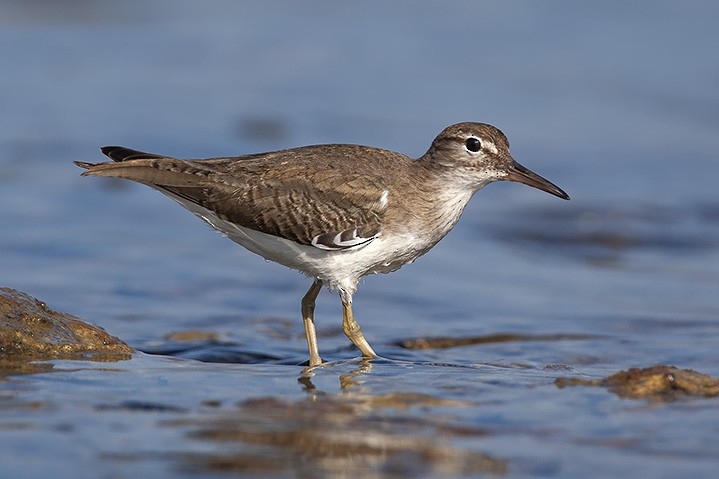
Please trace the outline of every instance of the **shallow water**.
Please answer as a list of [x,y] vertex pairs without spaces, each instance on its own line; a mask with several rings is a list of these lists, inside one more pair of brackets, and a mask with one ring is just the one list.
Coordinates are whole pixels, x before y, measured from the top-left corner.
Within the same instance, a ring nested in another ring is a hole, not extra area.
[[[0,461],[9,477],[151,477],[278,476],[381,477],[490,475],[584,477],[712,477],[719,463],[715,438],[719,429],[716,398],[665,402],[623,399],[602,388],[556,388],[554,379],[564,376],[596,378],[630,367],[666,363],[719,376],[719,195],[716,188],[719,114],[716,7],[712,2],[644,2],[595,4],[516,2],[407,2],[347,4],[274,2],[251,7],[231,2],[40,2],[0,1],[0,98],[0,257],[3,283],[103,327],[144,352],[120,363],[56,361],[0,381]],[[183,157],[247,153],[315,143],[338,142],[371,144],[419,156],[443,127],[462,120],[489,121],[506,131],[516,159],[564,188],[573,198],[569,203],[520,185],[495,184],[477,193],[456,229],[427,256],[391,275],[365,278],[355,298],[355,313],[369,341],[384,359],[363,364],[341,333],[339,298],[323,291],[316,312],[321,352],[330,364],[308,374],[299,305],[310,280],[242,250],[157,193],[137,185],[80,177],[71,160],[101,161],[98,146],[116,144]],[[476,338],[460,348],[407,349],[402,341],[436,337]],[[193,340],[168,334],[198,330]]]

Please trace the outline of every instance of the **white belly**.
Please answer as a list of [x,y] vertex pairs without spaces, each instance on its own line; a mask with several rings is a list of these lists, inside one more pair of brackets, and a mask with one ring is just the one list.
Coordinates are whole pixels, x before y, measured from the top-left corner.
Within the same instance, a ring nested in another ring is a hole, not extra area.
[[247,249],[267,259],[303,272],[309,276],[319,278],[331,289],[337,288],[353,293],[361,277],[368,274],[391,272],[412,261],[430,249],[433,244],[427,244],[411,234],[394,235],[390,238],[384,238],[381,234],[371,241],[357,248],[341,250],[326,250],[308,245],[302,245],[293,241],[239,226],[219,218],[211,211],[161,190],[165,194],[230,238]]

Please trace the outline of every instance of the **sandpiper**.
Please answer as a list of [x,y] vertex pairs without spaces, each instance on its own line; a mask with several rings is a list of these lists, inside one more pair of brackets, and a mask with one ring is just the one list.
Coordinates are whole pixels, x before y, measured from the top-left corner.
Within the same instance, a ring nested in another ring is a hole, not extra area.
[[453,228],[473,194],[485,185],[498,180],[516,181],[542,190],[563,199],[570,199],[562,189],[514,161],[510,154],[508,140],[500,130],[488,124],[466,122],[449,126],[437,136],[426,153],[417,160],[393,151],[358,145],[336,144],[309,146],[251,155],[193,160],[183,160],[115,146],[102,147],[101,151],[114,162],[94,163],[74,162],[87,170],[82,174],[130,179],[159,190],[233,240],[256,254],[302,272],[315,279],[300,303],[312,367],[322,363],[318,348],[314,320],[315,300],[323,285],[339,292],[343,310],[343,331],[364,357],[377,357],[353,316],[352,296],[364,275],[395,271],[427,252]]

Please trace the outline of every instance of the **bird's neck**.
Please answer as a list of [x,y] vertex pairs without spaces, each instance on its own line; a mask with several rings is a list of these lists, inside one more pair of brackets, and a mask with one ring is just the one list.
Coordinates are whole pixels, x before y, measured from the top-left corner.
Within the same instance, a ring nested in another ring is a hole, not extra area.
[[477,189],[470,178],[464,178],[455,171],[446,168],[442,168],[419,159],[414,165],[414,178],[408,178],[409,182],[405,191],[413,192],[400,199],[401,208],[407,216],[413,217],[411,228],[418,230],[431,237],[438,237],[437,241],[443,237],[454,227],[472,196]]

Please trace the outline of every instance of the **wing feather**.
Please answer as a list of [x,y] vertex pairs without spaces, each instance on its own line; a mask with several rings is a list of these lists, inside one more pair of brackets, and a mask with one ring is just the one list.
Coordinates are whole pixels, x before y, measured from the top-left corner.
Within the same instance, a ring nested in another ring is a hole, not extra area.
[[[311,150],[325,147],[321,146],[239,157],[202,160],[183,160],[136,151],[121,147],[106,147],[101,150],[116,163],[77,163],[88,170],[84,174],[125,178],[140,182],[181,198],[211,211],[220,218],[247,228],[326,250],[342,250],[361,247],[372,241],[380,232],[387,203],[387,192],[382,172],[365,171],[364,173],[343,169],[341,175],[335,170],[338,163],[354,156],[360,160],[368,147],[343,145],[338,157]],[[374,153],[386,151],[371,149]]]

